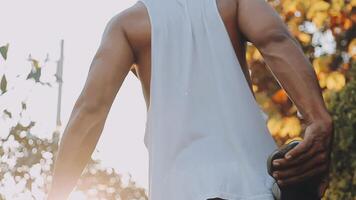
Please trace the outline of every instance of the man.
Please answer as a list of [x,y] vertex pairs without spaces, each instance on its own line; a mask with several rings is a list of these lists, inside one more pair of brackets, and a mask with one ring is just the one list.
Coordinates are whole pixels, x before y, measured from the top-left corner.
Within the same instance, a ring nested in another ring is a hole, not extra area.
[[[105,29],[99,49],[93,59],[85,86],[75,105],[62,139],[55,165],[52,187],[48,197],[51,200],[67,199],[96,145],[113,101],[127,74],[132,70],[141,82],[148,110],[148,122],[149,136],[145,134],[145,143],[150,153],[150,171],[150,196],[151,200],[180,199],[193,200],[215,198],[234,199],[240,197],[259,199],[271,199],[268,189],[261,182],[269,179],[262,168],[266,156],[274,147],[270,138],[260,132],[266,132],[243,84],[242,79],[251,85],[245,55],[246,42],[250,41],[259,49],[268,66],[297,107],[307,125],[304,140],[283,159],[276,160],[273,164],[277,170],[274,175],[281,187],[298,183],[315,175],[327,175],[329,164],[332,133],[332,121],[324,104],[316,77],[312,67],[278,15],[264,0],[216,0],[216,7],[225,27],[231,47],[227,42],[223,28],[214,14],[214,0],[199,1],[171,0],[146,0],[137,3],[112,18]],[[327,177],[318,189],[321,197],[327,186]],[[231,48],[236,55],[238,63],[229,55]],[[228,184],[241,184],[231,191]],[[242,130],[251,131],[251,135],[244,135]],[[237,78],[240,74],[240,66],[245,77]],[[199,100],[196,93],[205,98]],[[235,156],[237,160],[228,164]],[[225,84],[221,89],[218,84]],[[231,62],[236,64],[232,69]]]

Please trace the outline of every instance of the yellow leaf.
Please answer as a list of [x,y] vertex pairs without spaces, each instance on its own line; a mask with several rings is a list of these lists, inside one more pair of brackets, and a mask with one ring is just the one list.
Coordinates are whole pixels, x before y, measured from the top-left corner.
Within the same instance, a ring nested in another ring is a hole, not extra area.
[[345,76],[341,73],[336,71],[331,73],[327,76],[326,83],[326,85],[327,89],[331,90],[340,91],[345,85],[346,81]]
[[352,0],[350,3],[351,6],[356,6],[356,0]]
[[349,45],[348,50],[348,52],[353,59],[356,59],[356,38],[354,39],[353,39]]
[[254,84],[252,86],[253,92],[257,92],[258,90],[258,86]]
[[39,61],[35,59],[31,59],[31,61],[34,67],[38,69],[39,67],[40,69]]
[[276,136],[282,127],[282,122],[279,118],[275,117],[272,117],[268,120],[267,125],[267,126],[269,130],[270,131],[272,136]]
[[323,72],[321,72],[317,74],[317,76],[319,80],[319,84],[321,88],[325,88],[327,84],[326,85],[327,81],[327,74]]
[[331,9],[332,9],[331,11],[336,13],[340,13],[345,4],[344,1],[345,0],[332,0],[331,4],[332,3]]
[[255,50],[254,51],[255,47],[251,45],[249,45],[247,46],[246,55],[246,60],[250,62],[253,58],[252,57],[253,54]]
[[317,28],[321,28],[324,24],[328,17],[328,16],[327,12],[317,12],[313,18],[312,20],[314,24],[315,24]]
[[330,4],[324,1],[320,0],[321,1],[314,1],[314,2],[309,9],[307,14],[307,18],[310,19],[314,18],[315,15],[319,12],[324,12],[328,10],[330,6]]
[[315,58],[313,61],[313,66],[316,73],[317,74],[321,73],[322,72],[329,72],[329,66],[332,61],[332,57],[330,56],[323,56],[321,57]]
[[297,9],[297,7],[298,1],[294,0],[290,0],[288,1],[284,1],[283,6],[282,4],[283,10],[283,12],[286,13],[292,12],[293,14]]
[[311,40],[311,36],[309,34],[303,33],[299,33],[297,36],[300,41],[304,44],[309,44]]
[[280,132],[280,135],[286,136],[288,135],[290,137],[295,137],[299,136],[299,135],[301,131],[301,126],[300,121],[297,117],[293,116],[294,117],[287,117],[283,118],[283,126]]
[[262,60],[263,58],[260,52],[256,49],[255,50],[252,55],[252,59],[257,60]]
[[313,23],[319,28],[321,28],[325,23],[329,16],[328,17],[328,13],[330,6],[331,5],[327,2],[322,0],[316,0],[312,1],[311,5],[308,10],[306,15],[307,19],[312,20]]

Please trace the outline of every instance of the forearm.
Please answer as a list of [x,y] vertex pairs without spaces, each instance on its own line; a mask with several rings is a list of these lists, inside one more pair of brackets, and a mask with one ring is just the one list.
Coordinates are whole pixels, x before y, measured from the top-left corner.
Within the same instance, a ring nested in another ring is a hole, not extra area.
[[280,84],[286,91],[291,99],[296,105],[299,111],[307,123],[318,120],[329,120],[329,115],[323,100],[321,92],[315,72],[311,64],[308,60],[299,46],[289,34],[282,34],[274,38],[259,48],[264,58],[266,63]]
[[79,106],[80,108],[74,109],[67,126],[62,137],[54,167],[54,171],[51,189],[48,198],[50,200],[62,200],[66,199],[75,186],[84,168],[89,160],[92,153],[96,145],[104,126],[106,115],[104,111],[89,111]]
[[332,119],[326,108],[315,72],[312,66],[299,47],[290,36],[276,42],[272,42],[262,50],[269,67],[295,104],[305,120],[306,125],[303,137],[303,141],[287,153],[284,158],[275,160],[273,164],[275,168],[274,176],[277,180],[279,186],[283,187],[299,183],[310,180],[317,180],[312,178],[318,177],[318,182],[314,189],[317,190],[319,197],[322,197],[328,184],[328,169],[330,166],[330,155],[333,135],[333,131]]

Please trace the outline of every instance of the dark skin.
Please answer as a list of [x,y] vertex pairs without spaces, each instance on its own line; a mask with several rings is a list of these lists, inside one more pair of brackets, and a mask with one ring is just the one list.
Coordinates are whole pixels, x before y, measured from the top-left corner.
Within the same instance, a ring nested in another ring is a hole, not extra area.
[[[259,49],[267,65],[283,88],[287,91],[289,97],[296,105],[304,120],[306,129],[303,141],[286,155],[284,159],[279,159],[274,162],[276,177],[281,186],[286,186],[297,183],[316,175],[324,175],[325,181],[320,184],[320,197],[324,193],[328,182],[327,175],[330,164],[330,158],[332,131],[332,121],[323,101],[315,73],[311,65],[277,13],[263,0],[218,0],[217,5],[238,58],[247,80],[251,86],[245,55],[246,42],[250,41]],[[142,1],[137,3],[113,17],[106,26],[100,45],[92,61],[85,85],[74,107],[69,121],[64,131],[54,169],[53,180],[48,199],[53,200],[62,200],[66,199],[75,186],[95,147],[101,134],[108,114],[115,97],[128,73],[133,72],[141,82],[147,108],[149,108],[151,59],[151,28],[148,13]]]

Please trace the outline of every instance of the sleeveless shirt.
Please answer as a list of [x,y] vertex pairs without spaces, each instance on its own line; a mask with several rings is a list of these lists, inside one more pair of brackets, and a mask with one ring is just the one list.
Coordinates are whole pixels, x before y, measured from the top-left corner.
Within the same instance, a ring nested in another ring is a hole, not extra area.
[[266,126],[266,121],[252,94],[234,50],[226,28],[218,10],[216,0],[138,0],[144,4],[149,14],[151,29],[151,65],[150,98],[145,127],[144,143],[148,151],[149,163],[149,183],[148,194],[150,200],[204,200],[217,197],[230,200],[272,200],[272,187],[274,180],[267,172],[266,163],[268,155],[277,147]]

